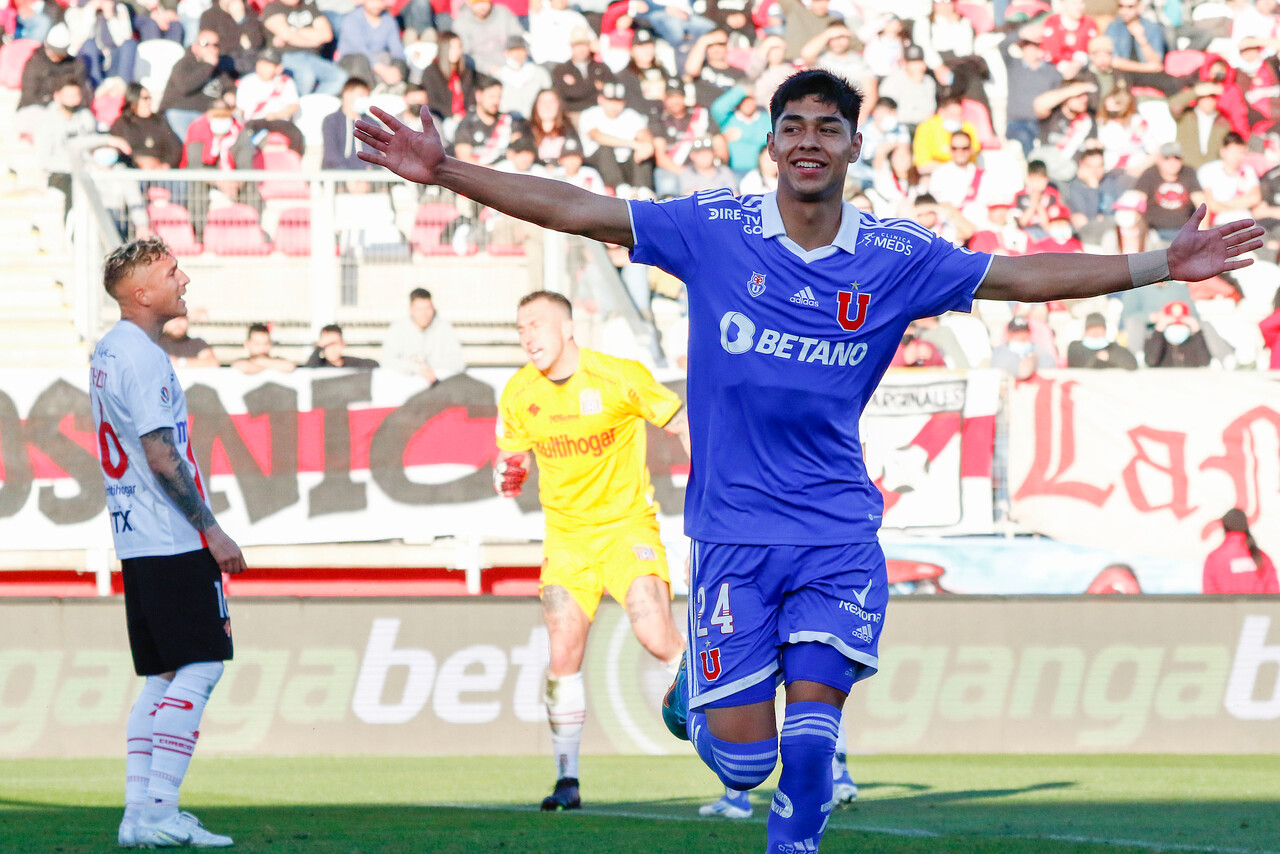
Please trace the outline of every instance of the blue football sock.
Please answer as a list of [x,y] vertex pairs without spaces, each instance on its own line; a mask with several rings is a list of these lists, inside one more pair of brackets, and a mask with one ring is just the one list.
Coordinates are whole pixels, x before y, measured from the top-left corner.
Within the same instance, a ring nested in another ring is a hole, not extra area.
[[690,710],[687,719],[687,731],[691,742],[702,761],[714,772],[719,775],[719,769],[711,745],[711,737],[705,714],[699,711]]
[[831,770],[841,713],[835,706],[819,702],[799,702],[788,704],[780,741],[783,769],[767,822],[768,852],[816,851],[832,808],[833,785]]
[[755,742],[739,743],[722,741],[714,736],[708,736],[716,765],[712,766],[724,784],[729,788],[742,791],[757,787],[771,774],[776,764],[778,755],[778,743],[776,737]]

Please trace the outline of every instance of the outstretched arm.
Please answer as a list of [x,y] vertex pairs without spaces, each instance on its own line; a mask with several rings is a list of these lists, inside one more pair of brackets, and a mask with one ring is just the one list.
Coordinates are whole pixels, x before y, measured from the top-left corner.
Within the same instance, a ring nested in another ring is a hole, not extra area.
[[634,242],[627,203],[620,199],[599,195],[564,182],[532,176],[501,172],[448,157],[433,123],[425,122],[423,131],[414,131],[383,110],[373,106],[370,111],[385,124],[385,128],[364,120],[357,121],[354,134],[358,140],[367,144],[371,150],[358,152],[360,159],[385,168],[415,183],[439,185],[513,217],[553,230],[574,234],[631,248]]
[[1129,255],[1100,255],[1047,253],[1017,257],[998,256],[993,259],[986,277],[975,293],[978,298],[1032,302],[1089,297],[1121,291],[1163,280],[1199,281],[1253,264],[1246,255],[1262,247],[1264,230],[1251,220],[1241,220],[1202,231],[1198,229],[1207,212],[1202,204],[1183,227],[1167,250]]

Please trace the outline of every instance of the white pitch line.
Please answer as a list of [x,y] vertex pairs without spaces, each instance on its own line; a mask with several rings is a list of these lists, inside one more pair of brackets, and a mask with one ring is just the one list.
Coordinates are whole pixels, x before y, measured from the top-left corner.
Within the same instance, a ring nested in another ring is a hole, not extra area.
[[[990,839],[1046,840],[1050,841],[1131,847],[1154,852],[1193,852],[1197,854],[1280,854],[1277,850],[1177,843],[1168,843],[1120,838],[1054,834],[979,834]],[[721,820],[694,815],[674,814],[662,814],[605,807],[590,807],[581,814],[645,820],[716,824],[725,823]],[[841,831],[854,831],[899,837],[920,838],[932,838],[947,837],[944,833],[918,828],[852,824],[837,821],[828,827]],[[539,812],[538,806],[513,805],[490,805],[425,803],[418,806],[434,806],[476,811],[509,812]],[[767,817],[753,817],[746,819],[734,819],[733,824],[765,824]]]

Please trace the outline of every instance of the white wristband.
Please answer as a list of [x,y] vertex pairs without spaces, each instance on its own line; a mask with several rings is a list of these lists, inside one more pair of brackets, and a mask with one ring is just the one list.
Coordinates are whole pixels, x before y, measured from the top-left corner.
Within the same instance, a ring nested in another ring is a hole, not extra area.
[[1132,285],[1135,288],[1168,280],[1170,275],[1166,250],[1156,250],[1139,253],[1129,254],[1127,258]]

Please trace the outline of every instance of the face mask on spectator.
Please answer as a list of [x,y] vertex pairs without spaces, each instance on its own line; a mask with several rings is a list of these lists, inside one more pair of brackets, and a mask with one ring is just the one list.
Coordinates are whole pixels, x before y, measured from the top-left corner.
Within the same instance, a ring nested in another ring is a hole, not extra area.
[[896,131],[899,126],[898,120],[896,114],[890,114],[881,117],[877,120],[876,125],[881,132],[887,134]]
[[1033,349],[1033,343],[1028,340],[1023,341],[1010,341],[1008,345],[1011,351],[1020,356],[1025,356],[1030,354]]
[[1129,209],[1116,210],[1114,215],[1117,226],[1123,229],[1130,229],[1136,227],[1139,222],[1139,212]]
[[1103,336],[1087,336],[1081,339],[1081,343],[1087,348],[1091,350],[1098,351],[1105,349],[1110,343],[1105,335]]
[[95,163],[100,166],[106,168],[110,167],[118,162],[118,151],[114,148],[104,147],[94,150],[92,156]]
[[1070,225],[1052,225],[1049,229],[1050,236],[1055,240],[1059,242],[1065,242],[1071,239],[1073,235],[1073,231]]
[[368,114],[371,104],[371,97],[364,97],[356,100],[354,106],[356,111],[361,114]]
[[1176,346],[1184,344],[1189,338],[1191,334],[1190,328],[1186,325],[1181,323],[1176,323],[1168,325],[1163,333],[1167,342]]
[[209,123],[210,129],[215,136],[222,136],[228,134],[232,127],[232,121],[230,117],[222,117],[218,118],[210,118]]
[[1260,59],[1252,62],[1246,62],[1242,59],[1237,67],[1238,70],[1242,71],[1247,75],[1251,77],[1257,73],[1260,68],[1262,63]]

